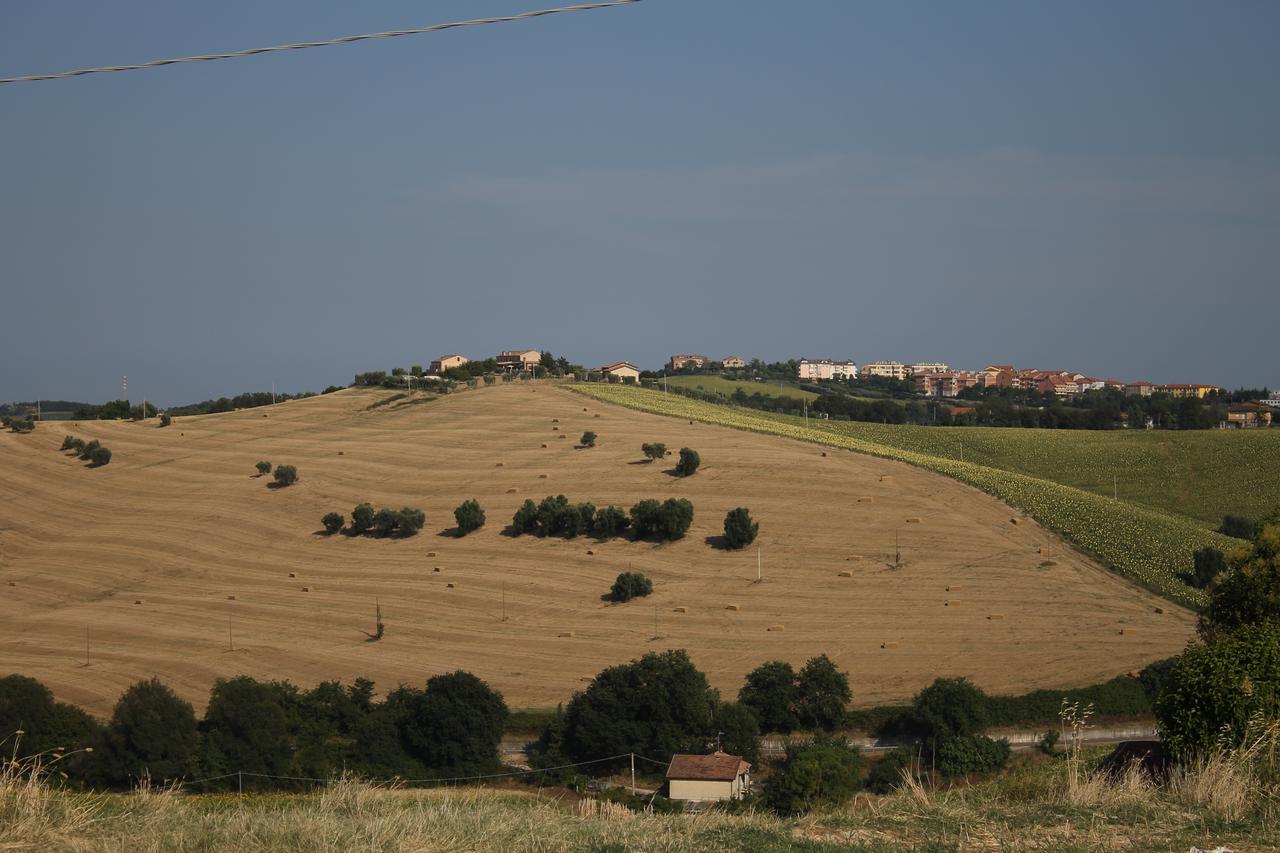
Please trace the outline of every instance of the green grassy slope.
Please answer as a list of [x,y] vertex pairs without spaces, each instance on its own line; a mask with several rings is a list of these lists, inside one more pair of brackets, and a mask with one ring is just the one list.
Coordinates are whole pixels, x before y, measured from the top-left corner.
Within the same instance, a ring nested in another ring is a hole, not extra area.
[[819,394],[801,389],[790,383],[783,383],[780,388],[778,381],[768,381],[762,382],[733,380],[718,376],[696,375],[667,377],[666,381],[670,385],[703,390],[710,393],[720,392],[726,395],[732,395],[740,388],[748,395],[756,393],[772,396],[786,397],[811,401],[817,398]]
[[[583,386],[574,390],[603,400],[650,412],[692,419],[824,444],[900,461],[950,476],[989,493],[1023,511],[1119,573],[1179,603],[1197,607],[1205,602],[1205,594],[1182,583],[1177,574],[1190,569],[1194,550],[1209,545],[1225,549],[1237,543],[1187,516],[1126,497],[1116,501],[1100,487],[1095,491],[1059,482],[1050,476],[1037,476],[1008,467],[978,463],[966,448],[964,461],[960,461],[960,443],[971,430],[895,427],[798,418],[699,402],[675,395],[625,386]],[[1034,461],[1034,452],[1021,445],[1061,434],[1045,430],[984,430],[992,447],[986,452],[999,457],[998,438],[1012,444],[1027,467],[1037,464],[1062,476],[1087,467],[1083,450],[1078,463],[1072,454],[1060,451],[1058,463]],[[1214,488],[1225,488],[1218,480],[1231,478],[1232,467],[1212,469],[1206,464],[1197,467],[1197,477],[1211,482]],[[1064,434],[1088,447],[1089,437],[1111,438],[1109,433]],[[956,441],[949,456],[945,445],[936,453],[932,442]]]
[[1224,514],[1237,514],[1260,519],[1280,506],[1280,430],[1134,431],[1039,430],[976,427],[956,429],[831,421],[829,428],[843,435],[898,448],[1018,472],[1111,497],[1114,488],[1122,500],[1195,519],[1207,527],[1216,528]]

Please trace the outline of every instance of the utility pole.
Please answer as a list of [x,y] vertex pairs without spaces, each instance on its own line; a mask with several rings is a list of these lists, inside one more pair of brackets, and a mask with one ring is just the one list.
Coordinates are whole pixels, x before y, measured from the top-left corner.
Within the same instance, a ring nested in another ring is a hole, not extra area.
[[633,751],[630,755],[631,771],[631,790],[632,796],[636,796],[635,769],[635,754]]
[[275,383],[273,380],[272,387],[272,405],[275,405],[276,401]]
[[37,403],[37,421],[42,421],[41,401],[38,398]]

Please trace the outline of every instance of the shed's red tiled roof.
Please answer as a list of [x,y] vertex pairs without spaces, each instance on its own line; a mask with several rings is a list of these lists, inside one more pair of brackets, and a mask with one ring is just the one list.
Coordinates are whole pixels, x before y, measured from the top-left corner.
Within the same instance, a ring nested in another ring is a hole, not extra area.
[[720,752],[707,755],[678,754],[673,757],[666,775],[668,779],[726,781],[731,781],[739,775],[748,771],[751,765],[739,757]]

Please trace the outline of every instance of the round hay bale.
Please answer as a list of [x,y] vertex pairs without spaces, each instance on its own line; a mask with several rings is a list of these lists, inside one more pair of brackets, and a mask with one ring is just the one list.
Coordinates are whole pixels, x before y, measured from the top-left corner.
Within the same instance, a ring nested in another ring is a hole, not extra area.
[[506,490],[506,494],[513,494],[518,493],[518,490],[515,488],[510,488]]
[[540,474],[538,475],[539,479],[547,479],[549,475],[545,474]]
[[849,578],[853,577],[853,572],[848,570],[843,570],[838,573],[838,577]]
[[496,467],[504,467],[504,463],[502,462],[497,462],[495,466]]
[[227,600],[235,601],[236,600],[236,596],[234,595],[228,595],[226,596]]
[[344,455],[344,451],[338,451],[337,455],[342,456]]
[[440,573],[441,571],[441,567],[437,566],[433,568],[433,573]]
[[308,586],[303,586],[300,590],[304,593],[309,593],[312,589]]
[[549,446],[545,443],[542,443],[541,446],[541,447],[545,449]]
[[1019,519],[1015,517],[1011,517],[1010,519],[1010,523],[1014,525],[1018,525],[1019,523]]
[[729,604],[724,608],[728,611],[732,611],[736,612],[740,610],[740,606],[737,604]]
[[923,522],[921,517],[906,517],[906,523],[911,524],[918,524]]
[[683,614],[688,612],[688,608],[685,606],[677,606],[673,608],[673,612],[677,613],[681,613]]
[[8,581],[8,586],[12,587],[16,587],[16,582],[12,581]]
[[436,556],[436,552],[432,551],[428,551],[426,555],[428,557],[434,557]]
[[135,606],[136,605],[140,605],[144,602],[140,599],[138,599],[134,601]]
[[447,584],[447,588],[454,588],[455,584],[452,582],[448,582]]
[[594,555],[595,553],[593,549],[587,549],[586,552],[587,555]]

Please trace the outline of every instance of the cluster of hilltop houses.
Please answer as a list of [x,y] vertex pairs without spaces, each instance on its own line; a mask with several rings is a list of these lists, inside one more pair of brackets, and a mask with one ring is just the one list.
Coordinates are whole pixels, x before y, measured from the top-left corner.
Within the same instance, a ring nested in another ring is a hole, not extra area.
[[[1098,378],[1075,372],[1017,369],[1010,365],[990,365],[980,370],[953,370],[946,363],[930,362],[906,364],[895,361],[876,361],[860,365],[852,360],[817,359],[805,358],[798,362],[797,379],[807,381],[856,379],[860,377],[879,377],[912,382],[917,392],[928,396],[955,397],[968,388],[991,387],[1038,391],[1068,398],[1092,390],[1112,388],[1131,395],[1148,396],[1161,392],[1176,397],[1204,397],[1221,388],[1207,384],[1161,384],[1144,381],[1132,382]],[[530,349],[502,352],[494,358],[500,370],[515,372],[535,371],[541,365],[542,351]],[[619,361],[599,366],[591,371],[604,377],[615,376],[623,380],[638,381],[642,369],[628,361]],[[713,363],[706,355],[677,354],[670,357],[667,366],[672,372],[691,367],[701,369]],[[449,354],[431,362],[428,376],[440,376],[450,369],[463,367],[470,359],[460,354]],[[746,360],[738,356],[729,356],[718,361],[725,369],[745,368]]]
[[[500,371],[513,373],[536,372],[542,362],[542,351],[534,349],[528,350],[503,351],[494,358]],[[619,361],[597,367],[591,371],[606,377],[612,375],[624,380],[629,379],[634,381],[639,379],[641,371],[637,365],[627,361]],[[426,373],[427,377],[441,377],[450,369],[461,368],[472,361],[465,356],[458,354],[443,355],[432,361]]]
[[1016,369],[1010,365],[990,365],[979,371],[953,370],[944,363],[905,364],[894,361],[876,361],[859,366],[853,361],[822,359],[801,359],[798,368],[798,378],[802,380],[851,379],[861,377],[880,377],[913,382],[917,392],[930,396],[955,397],[963,390],[976,387],[995,387],[1037,391],[1067,398],[1087,391],[1113,388],[1132,395],[1149,396],[1155,393],[1167,393],[1175,397],[1204,397],[1221,388],[1206,384],[1161,384],[1143,381],[1131,382],[1091,377],[1081,373],[1032,369]]

